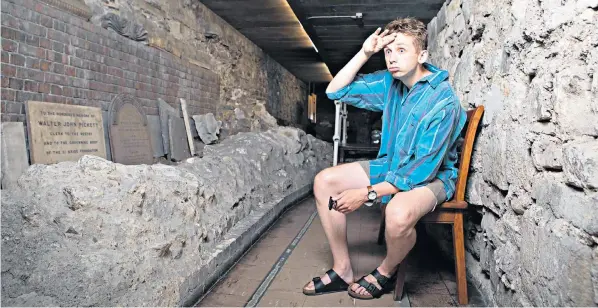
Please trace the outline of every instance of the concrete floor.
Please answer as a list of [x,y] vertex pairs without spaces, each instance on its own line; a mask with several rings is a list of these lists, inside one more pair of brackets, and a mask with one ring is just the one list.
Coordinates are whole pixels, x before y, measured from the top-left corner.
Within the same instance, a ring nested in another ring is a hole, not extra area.
[[[290,208],[199,302],[198,307],[237,307],[250,306],[315,307],[328,306],[342,307],[355,306],[367,307],[396,306],[457,306],[455,278],[451,262],[437,259],[439,254],[430,250],[430,245],[418,243],[412,253],[416,254],[417,264],[408,270],[406,285],[406,295],[401,302],[394,302],[392,292],[374,300],[354,300],[345,292],[316,296],[305,296],[302,292],[302,286],[314,277],[319,276],[332,266],[332,258],[328,243],[315,210],[315,200],[311,197]],[[379,209],[374,207],[370,208],[364,206],[348,216],[348,236],[351,258],[356,279],[370,272],[379,265],[385,254],[385,247],[376,244],[380,215]],[[478,291],[470,285],[469,290],[470,306],[486,306]]]

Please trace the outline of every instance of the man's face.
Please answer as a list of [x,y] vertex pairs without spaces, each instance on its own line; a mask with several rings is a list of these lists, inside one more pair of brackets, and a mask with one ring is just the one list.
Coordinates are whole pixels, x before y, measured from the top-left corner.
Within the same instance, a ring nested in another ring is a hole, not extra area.
[[392,76],[397,79],[403,77],[412,73],[419,63],[421,51],[415,46],[413,37],[402,33],[397,33],[395,40],[386,46],[383,50],[387,67]]

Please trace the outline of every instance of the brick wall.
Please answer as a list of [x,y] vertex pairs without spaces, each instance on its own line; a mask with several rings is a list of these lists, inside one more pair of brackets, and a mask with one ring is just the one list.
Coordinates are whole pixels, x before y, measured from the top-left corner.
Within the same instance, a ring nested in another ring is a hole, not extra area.
[[180,59],[167,52],[131,40],[106,29],[94,25],[80,17],[34,0],[2,0],[1,6],[2,68],[1,121],[25,121],[24,101],[33,100],[99,107],[106,110],[114,97],[120,93],[128,93],[138,98],[148,114],[157,114],[156,98],[160,97],[175,107],[177,98],[186,98],[190,114],[215,112],[220,98],[220,83],[218,74]]

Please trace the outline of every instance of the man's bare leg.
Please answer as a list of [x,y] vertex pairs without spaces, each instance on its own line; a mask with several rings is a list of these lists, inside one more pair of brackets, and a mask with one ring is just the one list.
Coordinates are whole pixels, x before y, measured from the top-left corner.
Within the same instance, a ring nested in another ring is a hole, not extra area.
[[[333,210],[329,210],[328,206],[329,198],[335,197],[347,189],[366,188],[370,183],[368,176],[363,168],[357,163],[348,163],[328,168],[322,171],[315,177],[314,184],[314,194],[319,217],[328,240],[332,253],[334,261],[332,269],[344,280],[348,283],[353,282],[353,273],[348,252],[346,215]],[[330,283],[330,278],[325,273],[321,278],[324,284]],[[314,286],[313,282],[309,282],[305,287],[306,290],[314,290]]]
[[[395,195],[386,208],[386,230],[387,254],[381,265],[377,268],[380,274],[390,278],[394,273],[398,265],[405,257],[414,246],[416,241],[416,234],[415,225],[419,219],[432,210],[436,203],[436,198],[433,192],[425,187],[420,187],[407,192],[401,192]],[[357,293],[364,295],[369,295],[369,292],[359,285],[354,283],[350,288]],[[380,289],[382,288],[370,274],[365,279],[369,282],[374,284]]]

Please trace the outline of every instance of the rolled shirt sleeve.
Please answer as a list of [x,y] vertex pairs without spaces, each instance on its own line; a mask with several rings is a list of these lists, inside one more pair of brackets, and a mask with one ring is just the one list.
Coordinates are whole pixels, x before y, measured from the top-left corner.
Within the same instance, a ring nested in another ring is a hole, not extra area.
[[351,83],[344,87],[334,92],[326,93],[329,99],[333,100],[337,100],[355,107],[379,112],[383,111],[385,102],[384,98],[387,91],[388,73],[386,70],[382,70],[373,73],[362,75],[357,75]]

